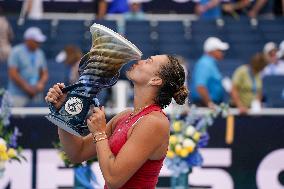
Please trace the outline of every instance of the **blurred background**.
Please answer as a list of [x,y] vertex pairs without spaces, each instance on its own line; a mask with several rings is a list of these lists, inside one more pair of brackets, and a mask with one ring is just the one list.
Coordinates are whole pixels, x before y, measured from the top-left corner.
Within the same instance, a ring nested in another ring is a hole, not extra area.
[[[73,172],[63,166],[52,143],[57,140],[57,129],[43,117],[49,113],[44,97],[50,87],[59,81],[68,85],[77,81],[78,77],[77,69],[81,57],[91,49],[91,35],[88,28],[94,23],[99,23],[121,34],[137,46],[143,53],[143,58],[158,54],[175,54],[182,63],[187,73],[187,83],[190,93],[187,104],[179,109],[186,112],[191,105],[196,105],[201,114],[223,103],[230,105],[230,118],[218,118],[213,126],[209,128],[210,140],[208,147],[204,149],[203,154],[205,160],[203,166],[191,174],[189,183],[192,188],[204,188],[227,189],[235,188],[250,189],[258,188],[277,189],[284,188],[284,144],[283,140],[284,126],[284,0],[279,0],[0,0],[0,87],[8,90],[12,104],[11,127],[17,126],[22,134],[19,140],[28,161],[22,166],[14,162],[6,168],[6,173],[0,181],[0,188],[22,189],[27,188],[49,189],[58,188],[71,188],[73,184]],[[128,82],[125,73],[129,65],[122,68],[119,82],[113,88],[103,90],[98,96],[100,103],[106,106],[108,119],[125,108],[132,106],[131,101],[133,97],[132,84]],[[170,173],[163,167],[157,188],[168,188]],[[102,179],[97,164],[93,164],[93,169],[100,183]],[[166,111],[168,115],[172,114],[176,107],[174,102]]]

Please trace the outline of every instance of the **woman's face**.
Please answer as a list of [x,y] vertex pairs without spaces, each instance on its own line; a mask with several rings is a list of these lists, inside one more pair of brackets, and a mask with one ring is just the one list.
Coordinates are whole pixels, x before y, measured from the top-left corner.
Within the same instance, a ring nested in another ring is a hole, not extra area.
[[127,72],[127,78],[136,83],[145,84],[147,84],[153,77],[157,77],[157,74],[163,64],[166,64],[168,61],[168,59],[166,55],[155,55],[157,56],[152,56],[144,60],[141,60],[134,64]]

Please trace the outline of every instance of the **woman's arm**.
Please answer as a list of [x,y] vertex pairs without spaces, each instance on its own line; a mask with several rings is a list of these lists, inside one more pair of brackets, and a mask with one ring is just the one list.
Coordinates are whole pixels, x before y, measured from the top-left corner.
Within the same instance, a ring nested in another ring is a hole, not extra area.
[[[69,160],[73,163],[80,163],[84,161],[88,160],[96,156],[96,146],[94,142],[93,143],[93,138],[91,133],[88,135],[84,137],[78,137],[69,133],[62,129],[58,128],[58,133],[60,141],[63,147],[63,149],[67,156]],[[112,119],[108,124],[106,131],[107,134],[110,135],[111,128],[111,124],[113,121]]]
[[239,95],[237,88],[235,85],[233,85],[231,93],[231,95],[233,102],[239,110],[240,114],[247,114],[248,112],[248,111],[247,107],[244,106],[241,101]]
[[[67,132],[59,128],[58,131],[60,142],[62,143],[64,152],[65,152],[69,159],[72,163],[80,163],[84,161],[88,160],[92,158],[97,155],[96,149],[96,145],[93,140],[93,137],[91,133],[88,135],[84,137],[78,137]],[[111,136],[116,124],[118,119],[124,114],[130,110],[127,110],[115,116],[108,122],[106,127],[106,131],[105,131],[108,137],[110,137]]]
[[[61,129],[58,129],[59,138],[65,152],[69,159],[74,163],[79,163],[84,161],[90,159],[96,155],[96,147],[94,143],[93,142],[92,134],[87,135],[89,136],[83,137],[78,137],[67,132]],[[60,83],[55,85],[51,88],[49,90],[45,99],[48,103],[49,102],[53,103],[56,108],[58,109],[61,107],[65,100],[67,95],[61,91],[64,87],[64,84]],[[128,111],[125,111],[117,115],[110,120],[106,129],[107,136],[111,136],[113,128],[115,125],[117,121],[120,116],[127,112]]]
[[[108,144],[108,140],[102,140],[97,142],[96,145],[97,154],[100,166],[105,180],[107,185],[111,188],[119,188],[129,180],[133,175],[153,154],[159,148],[164,145],[165,149],[165,154],[167,147],[168,143],[169,131],[169,121],[163,116],[162,118],[160,112],[155,112],[143,117],[140,121],[136,123],[135,127],[127,141],[123,146],[117,156],[114,156]],[[88,121],[88,125],[90,130],[94,130],[97,132],[103,132],[105,127],[105,119],[104,110],[96,108],[95,113]]]

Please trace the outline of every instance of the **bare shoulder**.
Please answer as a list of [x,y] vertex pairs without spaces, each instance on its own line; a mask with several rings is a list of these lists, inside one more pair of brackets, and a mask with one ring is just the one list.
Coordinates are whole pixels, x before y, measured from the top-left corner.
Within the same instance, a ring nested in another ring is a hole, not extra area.
[[169,122],[168,118],[161,112],[156,111],[152,112],[149,114],[145,116],[145,120],[151,121],[152,122],[156,124],[154,125],[165,126],[169,126]]
[[138,127],[133,130],[140,130],[143,132],[145,132],[151,135],[155,135],[157,134],[162,135],[160,134],[167,135],[168,135],[169,131],[170,125],[168,118],[161,112],[153,112],[149,114],[144,116],[143,119],[139,120],[139,121],[135,127]]

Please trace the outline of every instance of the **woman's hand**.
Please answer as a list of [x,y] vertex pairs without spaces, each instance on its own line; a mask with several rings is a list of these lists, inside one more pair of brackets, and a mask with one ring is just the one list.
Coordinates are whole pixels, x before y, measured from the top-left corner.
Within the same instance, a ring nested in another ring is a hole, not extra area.
[[248,108],[244,106],[242,106],[242,105],[238,107],[239,112],[241,115],[245,115],[248,114]]
[[64,102],[66,98],[67,94],[63,93],[62,90],[65,86],[63,83],[58,83],[53,86],[53,87],[49,89],[49,93],[48,91],[46,98],[45,96],[46,103],[47,102],[53,103],[56,109],[59,109],[62,105]]
[[106,124],[105,111],[103,105],[101,108],[95,107],[93,110],[93,111],[92,115],[88,118],[87,122],[87,126],[88,126],[90,132],[94,134],[97,133],[105,132],[106,130]]

